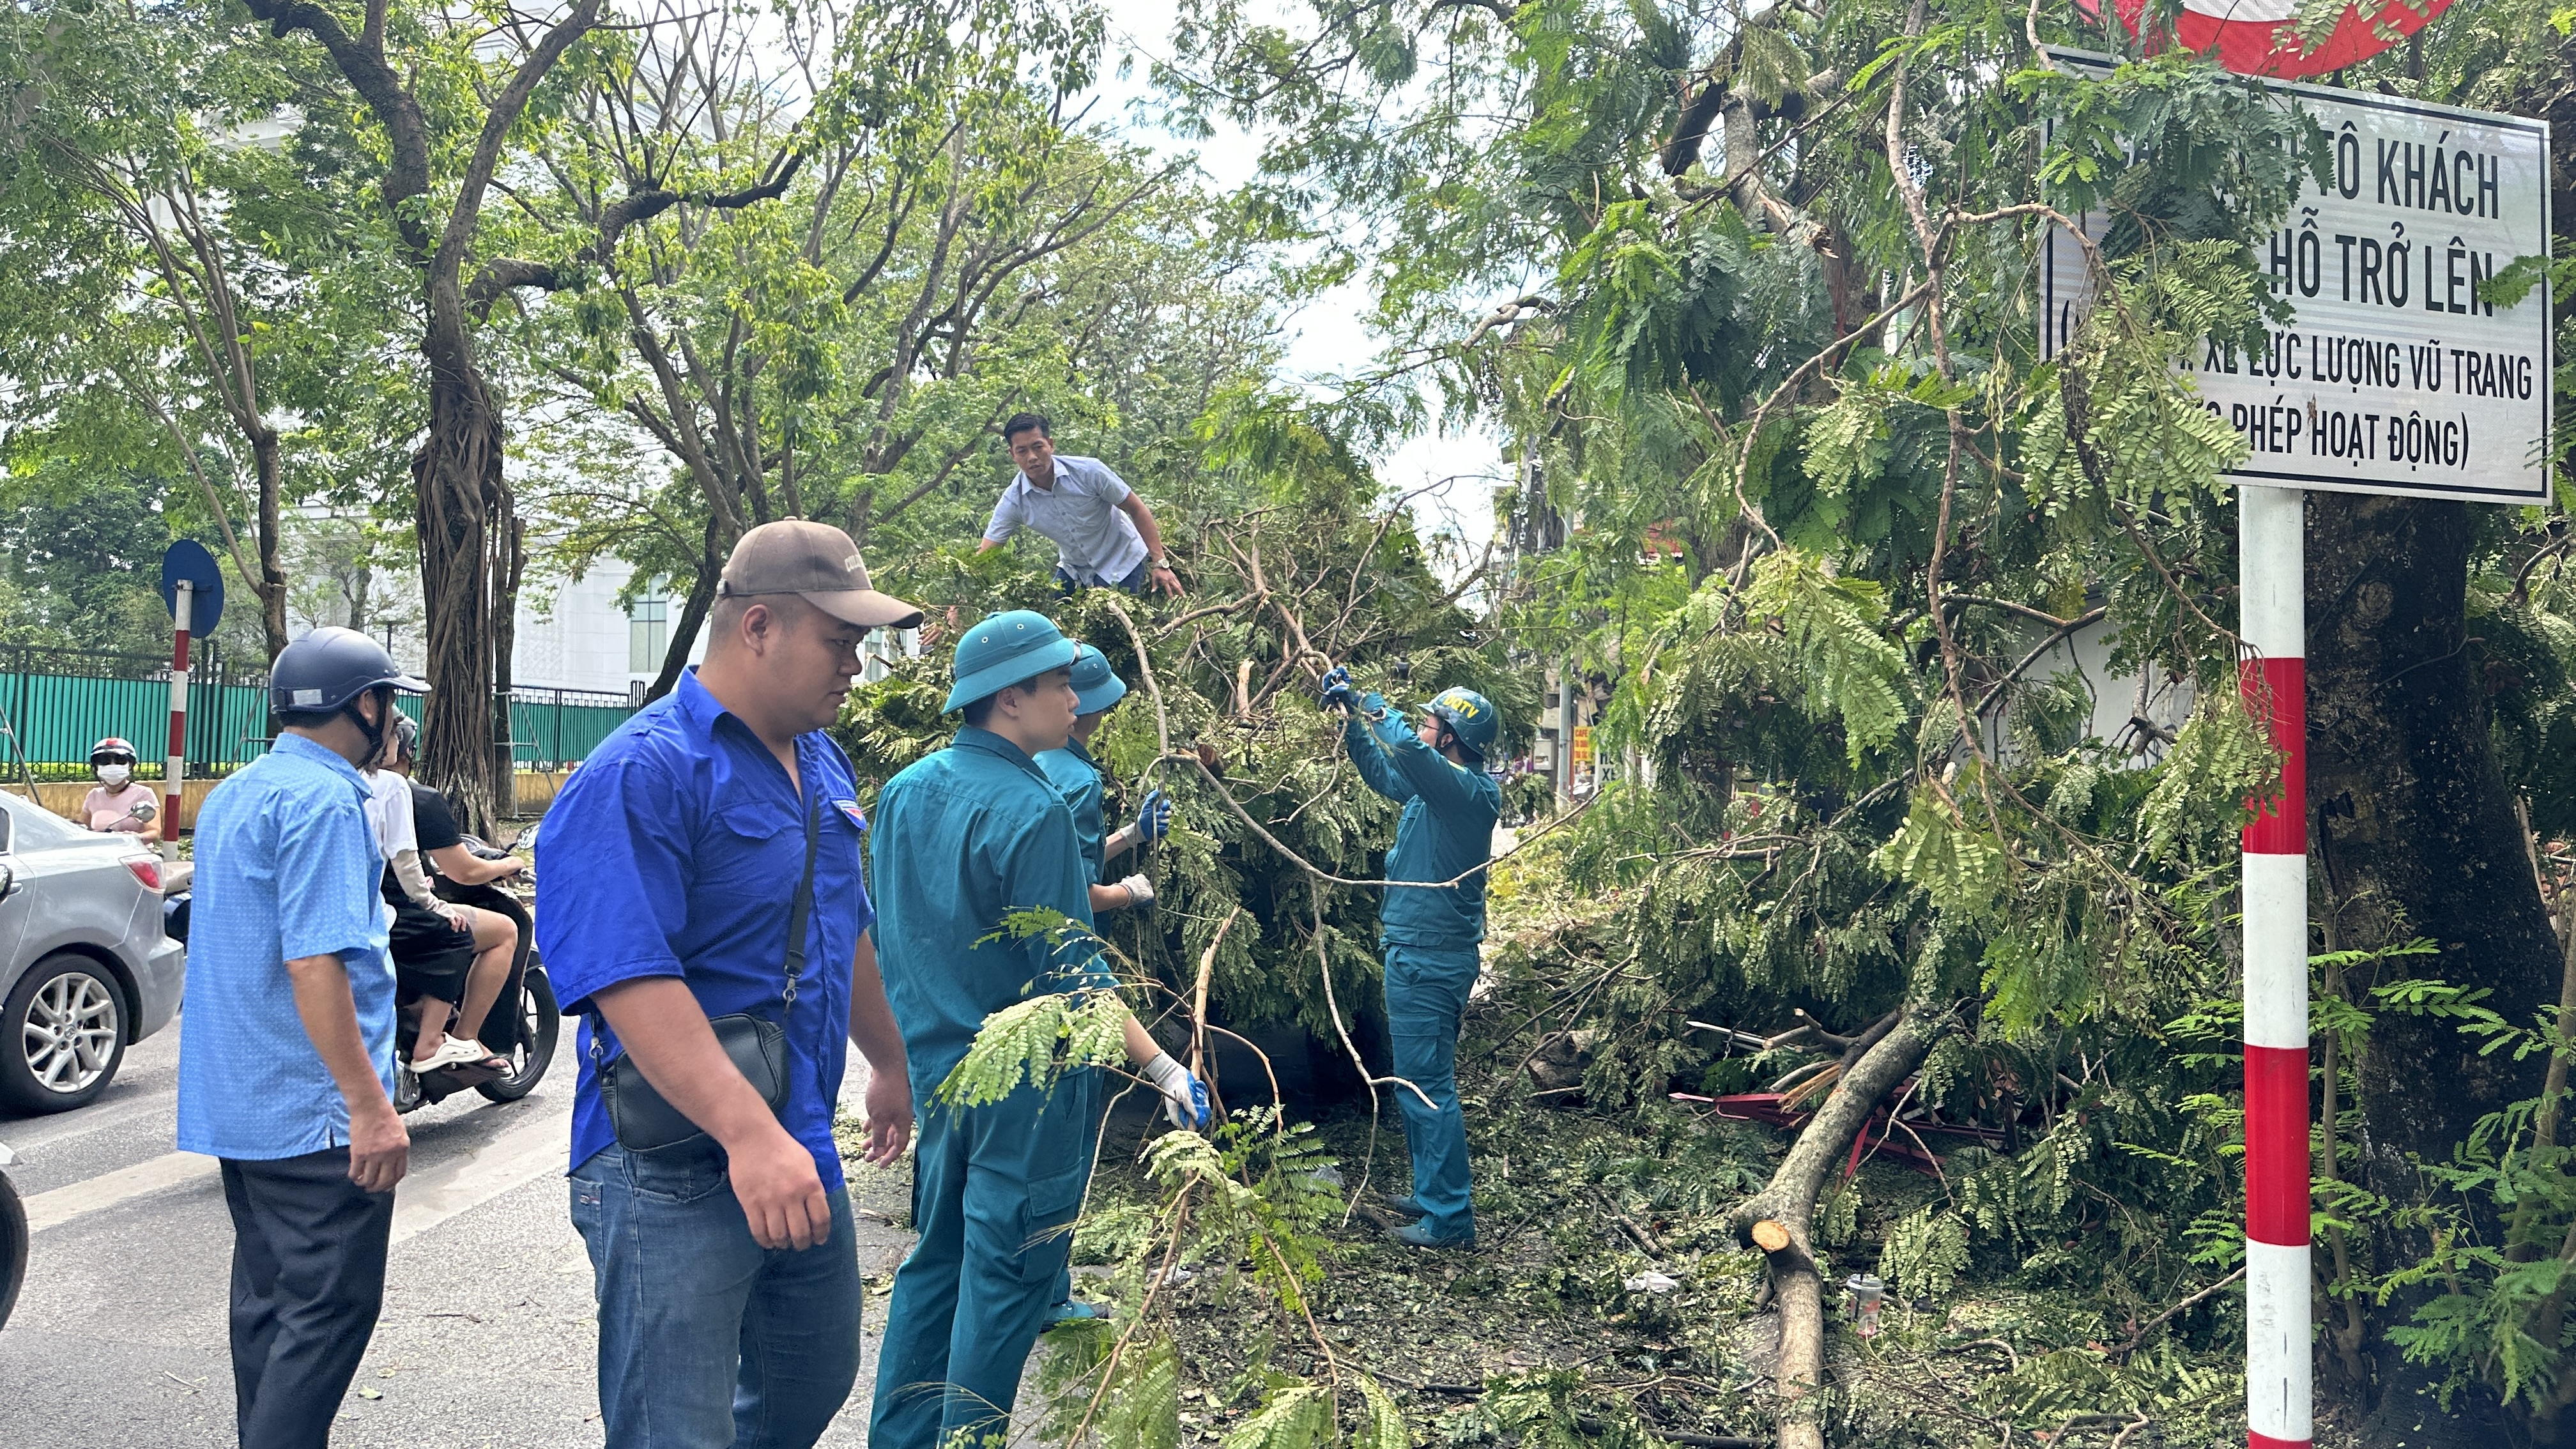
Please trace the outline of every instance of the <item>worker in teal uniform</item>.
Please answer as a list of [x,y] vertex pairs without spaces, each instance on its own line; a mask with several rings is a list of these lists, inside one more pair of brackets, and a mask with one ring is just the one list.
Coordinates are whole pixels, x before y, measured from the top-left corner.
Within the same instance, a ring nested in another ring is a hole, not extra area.
[[[914,1176],[915,1245],[896,1275],[871,1417],[872,1449],[928,1449],[1002,1430],[1070,1248],[1070,1232],[1091,1167],[1100,1073],[1076,1069],[1047,1091],[1025,1084],[1003,1101],[969,1109],[940,1103],[936,1093],[988,1015],[1036,993],[1111,986],[1093,941],[997,937],[1011,913],[1046,907],[1087,928],[1093,919],[1073,812],[1033,758],[1068,741],[1079,708],[1070,668],[1083,651],[1040,614],[1012,610],[983,619],[960,637],[948,710],[966,714],[955,741],[896,775],[880,793],[871,853],[879,959],[921,1115]],[[1125,1046],[1178,1125],[1206,1125],[1206,1089],[1130,1017]]]
[[1395,1232],[1397,1239],[1417,1247],[1470,1247],[1475,1237],[1467,1144],[1455,1081],[1456,1044],[1466,1002],[1478,975],[1485,914],[1485,871],[1501,806],[1499,788],[1481,766],[1500,735],[1500,717],[1489,700],[1471,690],[1449,688],[1428,704],[1418,727],[1410,730],[1377,693],[1358,694],[1345,667],[1334,667],[1323,679],[1323,703],[1344,710],[1346,750],[1365,784],[1403,807],[1394,846],[1385,863],[1388,882],[1455,883],[1423,886],[1387,885],[1381,911],[1385,993],[1395,1074],[1421,1090],[1395,1089],[1412,1158],[1413,1194],[1395,1205],[1418,1219]]
[[1150,904],[1154,897],[1149,879],[1137,872],[1111,885],[1100,884],[1108,860],[1162,839],[1168,831],[1172,807],[1168,796],[1159,789],[1148,790],[1134,823],[1104,836],[1103,777],[1087,746],[1111,708],[1123,700],[1129,690],[1101,652],[1086,646],[1071,673],[1079,712],[1066,746],[1039,754],[1036,762],[1063,794],[1071,811],[1091,884],[1089,894],[1095,914]]

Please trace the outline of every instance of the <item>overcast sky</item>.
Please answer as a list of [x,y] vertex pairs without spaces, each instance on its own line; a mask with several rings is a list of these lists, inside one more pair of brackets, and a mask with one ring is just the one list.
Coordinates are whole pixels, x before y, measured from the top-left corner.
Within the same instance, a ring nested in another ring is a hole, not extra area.
[[[1173,0],[1103,0],[1110,26],[1110,54],[1093,114],[1124,129],[1140,143],[1173,152],[1194,152],[1202,169],[1219,185],[1232,189],[1251,178],[1259,147],[1255,137],[1239,131],[1203,143],[1182,141],[1136,117],[1129,103],[1145,95],[1149,58],[1168,57]],[[1452,529],[1461,534],[1470,550],[1480,550],[1492,530],[1491,489],[1505,471],[1494,439],[1479,432],[1463,437],[1426,434],[1410,438],[1377,462],[1380,483],[1408,492],[1445,478],[1452,481],[1414,501],[1414,511],[1426,529]],[[1374,356],[1384,341],[1362,324],[1372,299],[1364,276],[1306,305],[1288,318],[1288,368],[1301,377],[1345,373]],[[1117,76],[1117,56],[1134,57],[1129,76]],[[1439,399],[1434,396],[1429,410],[1437,416]]]

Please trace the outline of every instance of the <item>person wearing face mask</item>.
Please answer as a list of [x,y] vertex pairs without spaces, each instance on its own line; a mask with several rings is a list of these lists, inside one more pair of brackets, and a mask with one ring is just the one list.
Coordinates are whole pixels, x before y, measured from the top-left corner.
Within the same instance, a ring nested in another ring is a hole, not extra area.
[[158,842],[161,837],[153,791],[131,777],[137,759],[133,744],[118,736],[100,739],[91,750],[90,762],[100,785],[88,791],[81,805],[81,823],[91,831],[138,834],[145,841]]

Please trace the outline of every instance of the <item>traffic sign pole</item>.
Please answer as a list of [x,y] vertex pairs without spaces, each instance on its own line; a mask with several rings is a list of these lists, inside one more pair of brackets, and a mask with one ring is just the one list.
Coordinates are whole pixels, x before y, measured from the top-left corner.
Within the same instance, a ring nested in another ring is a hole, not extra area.
[[177,862],[185,770],[185,750],[191,630],[195,589],[190,580],[175,580],[174,618],[175,622],[168,743],[166,759],[161,851],[166,862]]
[[2249,1442],[2253,1449],[2308,1445],[2312,1438],[2307,856],[2304,689],[2303,494],[2292,489],[2239,485],[2241,632],[2248,656],[2240,661],[2240,688],[2250,709],[2265,723],[2282,763],[2281,793],[2257,803],[2255,818],[2242,829],[2247,1343]]

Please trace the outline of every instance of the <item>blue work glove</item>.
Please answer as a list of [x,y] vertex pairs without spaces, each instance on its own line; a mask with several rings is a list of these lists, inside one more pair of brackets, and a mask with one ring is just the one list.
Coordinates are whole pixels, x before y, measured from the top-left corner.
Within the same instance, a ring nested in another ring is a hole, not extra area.
[[1152,789],[1144,798],[1133,828],[1139,840],[1150,843],[1161,840],[1168,834],[1173,807],[1170,798],[1158,789]]
[[1335,666],[1326,673],[1321,682],[1320,703],[1327,708],[1337,707],[1347,710],[1357,709],[1360,702],[1358,693],[1353,686],[1347,666]]
[[1167,1117],[1175,1127],[1204,1130],[1211,1120],[1211,1104],[1204,1084],[1174,1057],[1166,1052],[1145,1065],[1145,1074],[1165,1100],[1164,1104]]

